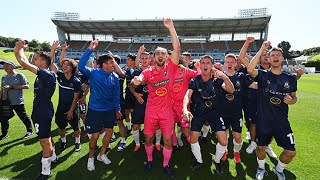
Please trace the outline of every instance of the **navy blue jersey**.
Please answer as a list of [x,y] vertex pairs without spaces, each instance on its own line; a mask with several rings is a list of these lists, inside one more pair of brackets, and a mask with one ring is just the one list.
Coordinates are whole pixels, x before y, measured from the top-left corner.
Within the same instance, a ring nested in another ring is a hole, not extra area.
[[125,71],[126,88],[126,93],[130,93],[131,94],[129,87],[129,83],[130,84],[132,79],[134,78],[134,74],[133,74],[135,70],[132,68],[127,68]]
[[[140,85],[134,90],[138,93],[143,94],[143,98],[146,102],[146,100],[148,96],[148,88],[146,84],[142,84],[144,85]],[[134,76],[132,77],[136,76],[139,76],[143,70],[141,69],[135,69],[135,70],[132,75]]]
[[[248,103],[250,114],[256,114],[258,105],[258,90],[256,89],[248,89]],[[259,70],[264,70],[264,68],[260,65],[259,65],[255,68]]]
[[[89,82],[88,78],[84,76],[81,72],[77,72],[76,74],[75,72],[75,76],[80,80],[82,86],[84,84],[89,84]],[[80,94],[79,95],[79,99],[83,97],[84,93],[83,89],[81,88]]]
[[[33,110],[33,114],[41,108],[44,109],[48,108],[47,111],[52,113],[49,115],[53,114],[53,107],[51,99],[52,95],[53,96],[56,86],[56,77],[54,72],[50,70],[38,68],[37,73],[37,77],[34,84],[34,95]],[[41,113],[47,113],[45,112],[38,112]]]
[[59,106],[63,107],[68,108],[70,107],[74,98],[74,93],[79,93],[81,90],[81,81],[75,76],[71,76],[71,78],[67,80],[63,72],[59,71],[55,74],[57,74],[57,79],[59,87]]
[[275,75],[269,70],[258,70],[258,75],[254,78],[258,83],[258,119],[257,123],[262,124],[265,128],[265,130],[272,130],[273,125],[278,125],[288,122],[288,105],[283,102],[284,97],[292,92],[297,92],[297,81],[296,76],[290,73],[284,71],[279,75]]
[[193,112],[196,114],[203,112],[207,112],[212,111],[212,110],[217,108],[220,97],[219,96],[219,92],[220,94],[222,89],[221,86],[223,84],[223,80],[210,78],[207,82],[203,82],[202,78],[200,73],[200,75],[198,75],[194,78],[190,80],[188,89],[194,90],[191,99],[194,104],[194,108]]
[[237,116],[239,117],[242,116],[243,100],[243,99],[246,95],[245,93],[247,88],[253,83],[253,80],[252,80],[246,75],[240,72],[241,73],[236,72],[233,76],[228,76],[230,80],[233,84],[235,90],[233,94],[230,94],[225,91],[223,91],[222,105],[222,114],[224,117]]

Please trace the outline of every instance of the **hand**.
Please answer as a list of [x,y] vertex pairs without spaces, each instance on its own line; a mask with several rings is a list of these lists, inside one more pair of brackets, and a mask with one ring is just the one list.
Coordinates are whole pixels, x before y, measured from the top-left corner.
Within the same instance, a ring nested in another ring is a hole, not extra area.
[[20,39],[16,44],[14,48],[14,53],[17,54],[19,50],[23,48],[24,49],[28,47],[24,40]]
[[223,79],[224,80],[226,76],[223,72],[218,70],[218,71],[215,72],[214,75],[216,78]]
[[164,26],[169,29],[173,28],[174,26],[173,21],[169,18],[165,18],[164,21]]
[[54,41],[51,47],[51,49],[55,50],[59,48],[60,47],[60,43],[59,40],[55,40],[57,41]]
[[296,103],[295,102],[293,98],[289,95],[286,95],[284,98],[284,103],[285,103],[289,105]]
[[67,45],[65,42],[61,47],[63,51],[64,51],[69,48],[70,45]]
[[194,64],[194,66],[197,70],[200,69],[200,61],[196,61]]
[[271,44],[271,42],[269,41],[264,41],[261,47],[261,49],[265,50],[268,49]]
[[7,91],[11,88],[10,87],[9,85],[5,85],[5,87],[4,85],[2,89],[5,91]]
[[139,93],[135,93],[134,95],[137,100],[140,104],[143,104],[144,102],[143,97],[142,99],[143,94]]
[[93,40],[90,44],[88,48],[91,50],[94,50],[98,45],[98,40]]
[[69,120],[72,120],[73,118],[73,111],[69,111],[71,110],[67,111],[69,112],[63,113],[67,115],[67,119]]
[[182,120],[186,122],[190,122],[190,117],[194,117],[193,116],[190,111],[186,110],[183,110],[183,119]]
[[250,43],[249,44],[255,41],[254,37],[247,37],[246,42],[246,43]]
[[300,68],[297,69],[294,67],[292,68],[293,72],[297,74],[297,77],[301,77],[304,73],[304,70]]
[[215,63],[214,65],[214,69],[215,68],[220,71],[224,70],[223,69],[222,65],[220,64],[222,63]]
[[84,95],[83,97],[79,99],[79,103],[81,104],[85,104],[85,99],[86,101],[85,97],[86,98]]
[[140,52],[140,54],[144,52],[146,48],[145,47],[143,44],[139,49],[138,51],[138,55]]
[[138,76],[135,76],[132,81],[133,81],[134,85],[138,86],[139,85],[142,83],[142,77]]
[[121,119],[122,115],[121,111],[116,111],[116,117],[117,119]]

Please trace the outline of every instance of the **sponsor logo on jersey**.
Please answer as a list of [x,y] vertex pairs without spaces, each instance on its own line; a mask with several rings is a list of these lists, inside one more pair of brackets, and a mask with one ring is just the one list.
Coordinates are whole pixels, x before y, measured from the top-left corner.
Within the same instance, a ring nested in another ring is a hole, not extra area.
[[205,105],[208,109],[209,108],[213,105],[212,102],[213,101],[205,101]]
[[271,97],[270,100],[271,103],[275,105],[279,105],[281,102],[281,100],[279,98],[275,97]]
[[154,92],[159,96],[163,96],[167,94],[167,89],[163,87],[159,88]]
[[181,85],[177,84],[174,84],[173,89],[174,92],[179,92],[181,89]]
[[179,79],[175,79],[174,82],[182,82],[183,80],[183,78],[177,78]]
[[161,86],[169,83],[169,79],[161,81],[160,82],[154,83],[152,85],[153,88]]
[[234,95],[232,94],[227,94],[226,93],[225,98],[230,101],[234,100]]

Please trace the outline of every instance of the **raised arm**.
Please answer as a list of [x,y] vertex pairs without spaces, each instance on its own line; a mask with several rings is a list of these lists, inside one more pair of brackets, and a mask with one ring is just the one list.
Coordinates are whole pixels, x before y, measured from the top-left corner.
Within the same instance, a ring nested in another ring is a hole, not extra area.
[[258,52],[250,62],[248,67],[247,70],[249,74],[252,78],[254,78],[258,75],[258,71],[257,71],[256,67],[260,60],[260,57],[263,53],[270,45],[270,42],[268,41],[264,41],[259,51]]
[[121,68],[117,62],[115,60],[114,66],[115,64],[115,71],[120,77],[125,78],[125,73]]
[[66,54],[66,49],[69,48],[69,44],[68,46],[65,42],[61,47],[61,53],[59,59],[59,64],[61,64],[62,60],[65,58]]
[[35,74],[37,74],[38,68],[38,67],[30,63],[29,62],[27,58],[24,53],[24,48],[28,47],[27,46],[24,40],[19,40],[17,44],[15,45],[14,49],[14,53],[17,60],[21,66],[25,69],[26,69]]
[[181,48],[179,40],[174,26],[173,21],[169,18],[165,18],[164,20],[164,24],[167,29],[169,30],[171,38],[173,49],[171,57],[174,64],[179,64],[179,60]]
[[254,42],[254,38],[252,37],[247,37],[247,38],[240,52],[239,57],[238,57],[245,67],[248,67],[249,66],[249,62],[247,58],[246,57],[248,48],[251,43]]
[[56,48],[57,50],[60,46],[60,42],[57,40],[55,41],[54,41],[51,47],[50,56],[51,60],[51,64],[50,66],[51,70],[55,72],[56,74],[58,70],[58,68],[55,63],[55,56]]
[[135,67],[138,68],[140,67],[140,57],[141,55],[145,50],[146,49],[143,44],[138,50],[137,57],[135,59]]
[[88,48],[83,55],[80,60],[78,64],[78,68],[80,72],[84,74],[86,77],[90,77],[91,75],[91,70],[87,67],[86,66],[88,59],[89,61],[90,56],[95,48],[98,46],[98,40],[95,40],[91,42]]

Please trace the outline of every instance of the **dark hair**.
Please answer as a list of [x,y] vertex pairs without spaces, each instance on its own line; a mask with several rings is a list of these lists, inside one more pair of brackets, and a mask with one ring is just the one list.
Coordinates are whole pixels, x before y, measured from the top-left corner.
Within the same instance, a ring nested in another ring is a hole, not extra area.
[[114,59],[112,54],[110,53],[106,54],[100,55],[98,59],[97,60],[97,64],[98,64],[101,69],[103,65],[103,63],[105,63],[110,60],[113,60]]
[[118,55],[114,55],[114,57],[113,55],[114,59],[117,63],[118,64],[120,64],[121,60],[121,57]]
[[188,52],[183,52],[182,55],[185,56],[191,57],[191,54]]
[[66,60],[72,67],[72,74],[74,75],[77,71],[77,62],[75,60],[67,58],[64,58],[61,62],[60,64],[61,68],[63,64]]
[[200,61],[205,58],[207,58],[211,59],[211,63],[213,60],[212,56],[208,55],[203,55],[202,57],[201,55]]
[[278,51],[282,54],[283,54],[283,50],[280,48],[275,47],[271,48],[268,52],[268,55],[270,55],[270,53],[274,51]]
[[41,59],[42,60],[46,61],[46,64],[48,68],[51,64],[51,60],[52,61],[49,55],[43,52],[38,52],[38,54]]
[[134,54],[130,53],[126,56],[132,59],[134,62],[137,56]]

